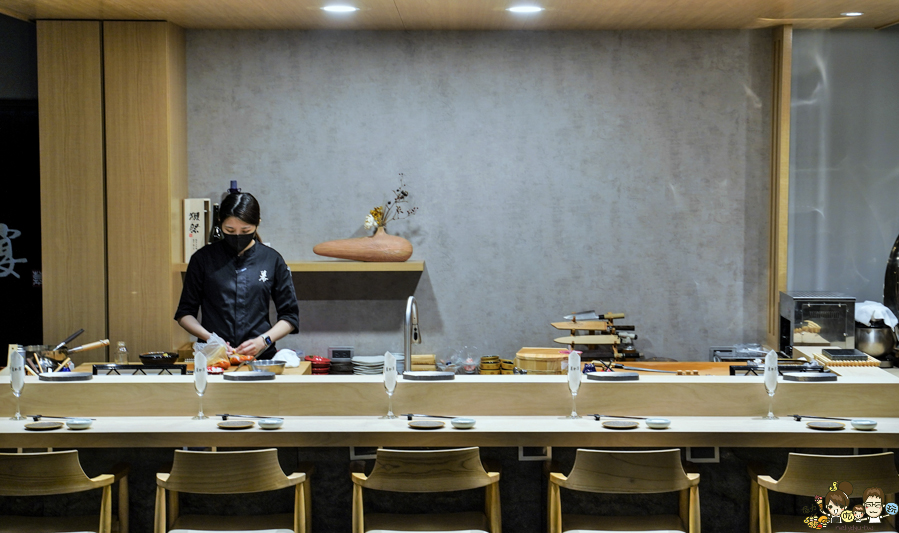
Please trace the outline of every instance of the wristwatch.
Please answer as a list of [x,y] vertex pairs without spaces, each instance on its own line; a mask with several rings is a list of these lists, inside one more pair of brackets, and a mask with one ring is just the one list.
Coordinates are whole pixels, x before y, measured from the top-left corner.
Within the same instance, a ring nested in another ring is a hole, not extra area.
[[273,343],[273,342],[270,336],[264,336],[262,337],[265,345],[267,347],[271,346]]

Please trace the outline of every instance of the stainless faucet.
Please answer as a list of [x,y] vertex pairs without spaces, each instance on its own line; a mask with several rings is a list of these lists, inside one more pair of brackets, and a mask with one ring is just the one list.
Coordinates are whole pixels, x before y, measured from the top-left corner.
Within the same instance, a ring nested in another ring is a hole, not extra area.
[[404,328],[404,351],[405,371],[408,372],[412,370],[412,359],[411,361],[412,344],[421,344],[421,338],[418,321],[418,309],[414,296],[410,296],[407,301],[405,313]]

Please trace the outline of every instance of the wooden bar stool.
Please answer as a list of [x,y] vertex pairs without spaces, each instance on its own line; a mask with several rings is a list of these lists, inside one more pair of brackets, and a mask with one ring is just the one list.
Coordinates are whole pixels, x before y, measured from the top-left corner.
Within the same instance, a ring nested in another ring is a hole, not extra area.
[[[81,466],[77,450],[53,452],[10,454],[0,452],[0,496],[47,496],[82,492],[101,488],[99,516],[48,517],[16,516],[0,516],[0,532],[41,532],[86,531],[109,533],[114,530],[123,533],[128,532],[128,500],[127,477],[129,469],[127,465],[118,465],[113,469],[114,473],[88,478]],[[119,482],[118,522],[114,522],[112,512],[112,484]]]
[[[175,450],[171,473],[158,473],[155,513],[155,533],[198,531],[265,531],[269,533],[304,533],[311,530],[309,476],[301,472],[285,475],[280,466],[276,449],[227,452],[208,452]],[[179,515],[178,492],[217,495],[242,494],[284,489],[295,486],[293,515],[288,514],[261,516],[231,516]],[[168,510],[166,492],[169,491]]]
[[[751,489],[750,494],[750,532],[772,533],[778,531],[814,531],[804,522],[811,514],[796,516],[771,514],[769,498],[769,491],[808,497],[808,506],[815,505],[814,496],[824,497],[841,482],[849,482],[853,488],[852,493],[845,496],[862,499],[865,489],[874,487],[879,488],[885,496],[881,502],[882,507],[894,500],[895,493],[899,491],[899,473],[896,468],[893,451],[879,454],[833,456],[790,453],[785,471],[779,480],[774,480],[771,476],[763,475],[757,465],[750,466]],[[867,531],[896,531],[893,517],[887,517],[887,512],[883,511],[880,523],[863,522],[858,526]]]
[[[477,447],[459,449],[416,451],[378,449],[373,471],[368,475],[356,472],[351,473],[353,484],[353,533],[412,531],[437,531],[501,533],[501,515],[499,489],[500,472],[487,472],[482,465]],[[422,514],[365,514],[363,506],[363,489],[412,493],[437,493],[472,489],[486,487],[485,512],[469,512]]]
[[[700,533],[699,474],[685,472],[681,462],[679,449],[652,451],[609,451],[578,449],[574,466],[567,477],[557,472],[550,472],[548,496],[548,528],[551,533],[561,533],[565,531],[651,531],[655,533],[679,532]],[[598,493],[621,494],[644,494],[674,492],[680,492],[679,515],[637,516],[619,516],[561,515],[561,487],[572,490]]]

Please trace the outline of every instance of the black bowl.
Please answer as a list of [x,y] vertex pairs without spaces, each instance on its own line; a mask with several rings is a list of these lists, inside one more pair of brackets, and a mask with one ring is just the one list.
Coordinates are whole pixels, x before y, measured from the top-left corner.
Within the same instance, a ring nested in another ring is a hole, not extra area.
[[140,354],[139,357],[142,363],[147,365],[172,364],[178,359],[178,353],[156,352],[152,352],[150,353]]

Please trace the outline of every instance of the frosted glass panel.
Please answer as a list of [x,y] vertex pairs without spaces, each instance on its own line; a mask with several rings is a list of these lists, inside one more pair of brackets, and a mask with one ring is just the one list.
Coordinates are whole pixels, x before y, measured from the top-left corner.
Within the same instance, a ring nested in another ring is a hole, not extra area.
[[795,31],[793,45],[788,290],[833,290],[853,295],[859,300],[882,301],[884,276],[890,250],[899,232],[899,42],[899,32],[891,29],[879,31]]

